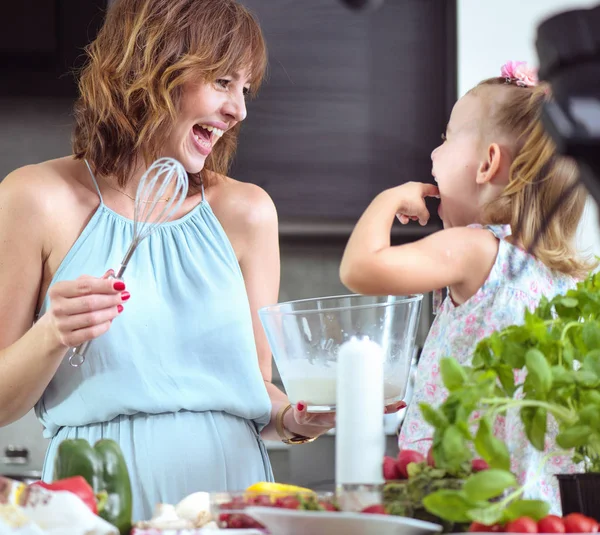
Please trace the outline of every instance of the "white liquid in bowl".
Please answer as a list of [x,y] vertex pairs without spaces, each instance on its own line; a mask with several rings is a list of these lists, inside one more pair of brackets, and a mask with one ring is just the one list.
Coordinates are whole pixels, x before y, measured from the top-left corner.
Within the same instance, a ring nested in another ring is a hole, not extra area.
[[[295,403],[302,401],[306,402],[310,405],[325,406],[336,406],[336,384],[337,366],[335,362],[330,362],[328,366],[315,365],[303,360],[288,362],[280,371],[290,402]],[[386,365],[384,369],[384,394],[385,400],[398,400],[403,398],[407,381],[408,370],[399,365],[392,366]]]

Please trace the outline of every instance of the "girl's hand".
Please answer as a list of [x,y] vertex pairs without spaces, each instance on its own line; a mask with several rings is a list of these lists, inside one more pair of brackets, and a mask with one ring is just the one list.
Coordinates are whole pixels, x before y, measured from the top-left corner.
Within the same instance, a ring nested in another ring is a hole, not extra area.
[[[307,413],[307,404],[299,401],[293,409],[295,422],[303,427],[301,435],[315,437],[320,435],[335,427],[336,416],[336,412],[324,413]],[[406,407],[405,401],[400,401],[385,407],[384,414],[392,414]]]
[[129,293],[125,291],[124,283],[110,278],[115,276],[113,270],[110,270],[101,278],[84,275],[73,281],[61,281],[52,286],[49,291],[50,305],[48,311],[44,314],[47,318],[53,336],[58,344],[66,348],[75,347],[86,341],[96,338],[105,333],[110,327],[112,320],[122,312],[123,308],[122,303],[129,298]]
[[380,195],[390,195],[397,199],[397,218],[402,224],[406,224],[412,221],[418,221],[422,226],[426,225],[430,217],[430,213],[427,209],[425,202],[425,197],[434,197],[439,198],[439,189],[432,184],[415,182],[410,182],[386,191]]

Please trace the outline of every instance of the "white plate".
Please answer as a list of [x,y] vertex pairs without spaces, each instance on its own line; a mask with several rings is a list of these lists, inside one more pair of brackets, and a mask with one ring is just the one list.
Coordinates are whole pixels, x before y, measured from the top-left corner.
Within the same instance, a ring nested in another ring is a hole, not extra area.
[[427,522],[398,516],[343,512],[315,511],[303,511],[266,507],[249,507],[245,509],[245,513],[262,523],[274,535],[356,535],[426,535],[441,532],[443,528],[439,525]]

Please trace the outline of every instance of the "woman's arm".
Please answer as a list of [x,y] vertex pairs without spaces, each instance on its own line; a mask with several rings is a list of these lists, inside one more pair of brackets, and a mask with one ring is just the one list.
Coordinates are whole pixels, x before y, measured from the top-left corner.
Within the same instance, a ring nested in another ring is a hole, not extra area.
[[[44,262],[50,246],[48,235],[49,221],[46,213],[61,213],[46,206],[49,193],[37,178],[38,172],[32,172],[31,168],[23,168],[9,175],[0,185],[0,427],[12,423],[31,410],[54,375],[70,344],[78,344],[107,330],[111,320],[115,315],[119,296],[108,280],[87,277],[74,282],[59,283],[49,292],[52,298],[50,310],[32,326],[39,297]],[[87,300],[91,297],[114,303],[108,310],[96,310],[97,304]],[[74,314],[74,308],[81,304],[88,309],[82,314]],[[74,333],[76,327],[88,326]],[[95,292],[104,294],[100,296],[88,295]]]
[[[237,222],[229,221],[229,230],[235,224],[238,243],[243,243],[240,265],[244,278],[250,306],[260,368],[272,405],[271,421],[263,430],[262,435],[265,439],[280,440],[275,428],[275,421],[278,411],[289,403],[287,396],[272,383],[272,354],[258,314],[259,308],[277,303],[280,279],[280,268],[278,222],[276,208],[267,193],[257,186],[237,183],[244,190],[236,209],[228,211],[238,213]],[[291,433],[312,437],[320,435],[333,427],[334,415],[307,415],[305,410],[299,412],[295,407],[293,411],[288,411],[284,418],[284,426]],[[239,195],[232,195],[229,199],[235,199]]]

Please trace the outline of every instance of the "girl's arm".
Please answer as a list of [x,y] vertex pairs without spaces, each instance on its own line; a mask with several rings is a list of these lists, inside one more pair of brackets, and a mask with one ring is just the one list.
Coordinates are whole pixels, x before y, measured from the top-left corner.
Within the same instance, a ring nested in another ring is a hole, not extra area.
[[403,224],[411,220],[418,220],[421,225],[425,225],[430,216],[424,201],[425,197],[439,195],[438,189],[434,185],[412,182],[384,191],[375,198],[359,220],[348,242],[340,268],[340,278],[349,289],[357,293],[377,295],[402,295],[428,292],[439,288],[450,287],[454,300],[463,302],[477,292],[489,275],[498,251],[498,242],[491,232],[481,229],[463,227],[446,229],[432,234],[418,241],[397,246],[391,246],[390,238],[391,228],[397,215]]

